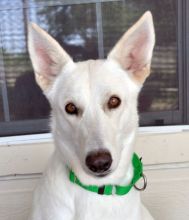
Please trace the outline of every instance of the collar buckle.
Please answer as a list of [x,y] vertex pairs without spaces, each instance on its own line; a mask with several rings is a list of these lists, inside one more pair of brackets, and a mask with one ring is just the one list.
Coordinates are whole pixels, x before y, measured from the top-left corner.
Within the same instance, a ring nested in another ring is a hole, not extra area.
[[103,195],[104,194],[105,186],[104,184],[103,186],[99,187],[98,192],[98,194]]

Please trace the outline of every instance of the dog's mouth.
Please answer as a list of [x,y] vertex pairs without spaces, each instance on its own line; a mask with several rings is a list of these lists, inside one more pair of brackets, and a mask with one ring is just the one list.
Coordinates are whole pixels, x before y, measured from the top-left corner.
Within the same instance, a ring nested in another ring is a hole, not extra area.
[[100,174],[96,174],[94,175],[100,178],[108,176],[111,172],[112,171],[110,171]]
[[97,178],[102,178],[107,176],[111,174],[111,170],[109,170],[105,172],[99,173],[95,173],[88,170],[87,172],[92,176],[99,177]]

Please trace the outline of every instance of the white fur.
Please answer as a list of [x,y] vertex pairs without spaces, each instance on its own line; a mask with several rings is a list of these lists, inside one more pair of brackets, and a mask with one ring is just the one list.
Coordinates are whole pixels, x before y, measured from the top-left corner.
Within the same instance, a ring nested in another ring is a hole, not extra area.
[[[68,167],[73,170],[82,183],[90,185],[100,185],[111,184],[126,185],[131,181],[133,174],[133,170],[131,160],[134,149],[134,143],[138,125],[137,98],[143,82],[146,77],[146,73],[145,68],[150,66],[152,52],[154,44],[154,39],[153,24],[151,15],[148,11],[122,38],[110,53],[106,60],[90,60],[84,62],[74,63],[67,53],[61,48],[55,40],[37,26],[33,24],[29,29],[29,49],[36,76],[37,81],[43,90],[49,100],[52,107],[52,115],[51,120],[53,137],[56,149],[43,178],[35,193],[32,213],[30,219],[35,220],[113,220],[117,219],[122,220],[148,220],[152,219],[150,215],[147,211],[141,204],[139,192],[133,188],[127,195],[123,196],[112,195],[112,196],[99,195],[85,190],[77,185],[70,182]],[[96,177],[90,172],[85,164],[85,159],[88,152],[104,148],[111,153],[113,161],[111,167],[111,173],[104,177]],[[80,116],[68,115],[65,110],[65,104],[72,102],[83,111]],[[110,110],[107,107],[107,102],[112,95],[118,96],[121,100],[121,104],[118,109]],[[136,44],[139,54],[136,53]]]

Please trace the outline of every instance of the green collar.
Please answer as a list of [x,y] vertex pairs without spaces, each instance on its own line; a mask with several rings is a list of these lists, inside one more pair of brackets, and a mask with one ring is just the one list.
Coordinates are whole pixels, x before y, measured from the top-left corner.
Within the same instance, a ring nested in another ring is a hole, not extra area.
[[134,170],[134,174],[130,184],[126,185],[127,186],[111,185],[105,185],[100,187],[95,185],[85,185],[82,183],[80,181],[76,176],[73,171],[70,171],[70,181],[89,191],[94,192],[98,194],[107,195],[112,195],[114,194],[119,195],[123,195],[127,194],[136,183],[142,176],[143,172],[143,165],[141,161],[136,153],[133,154],[132,162]]

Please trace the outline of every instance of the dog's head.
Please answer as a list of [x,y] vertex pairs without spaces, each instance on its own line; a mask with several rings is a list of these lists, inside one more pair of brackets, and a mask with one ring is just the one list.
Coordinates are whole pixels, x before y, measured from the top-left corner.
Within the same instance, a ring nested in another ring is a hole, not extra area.
[[52,109],[52,130],[57,148],[67,166],[73,169],[82,182],[89,184],[100,184],[115,183],[115,179],[119,182],[125,175],[128,169],[131,159],[133,151],[133,144],[138,123],[137,104],[137,100],[138,94],[146,78],[149,74],[152,54],[155,38],[152,17],[150,12],[146,12],[138,22],[124,34],[109,54],[106,60],[90,60],[82,62],[74,63],[71,58],[61,46],[50,36],[35,24],[29,25],[29,50],[34,69],[37,82],[50,102]]

